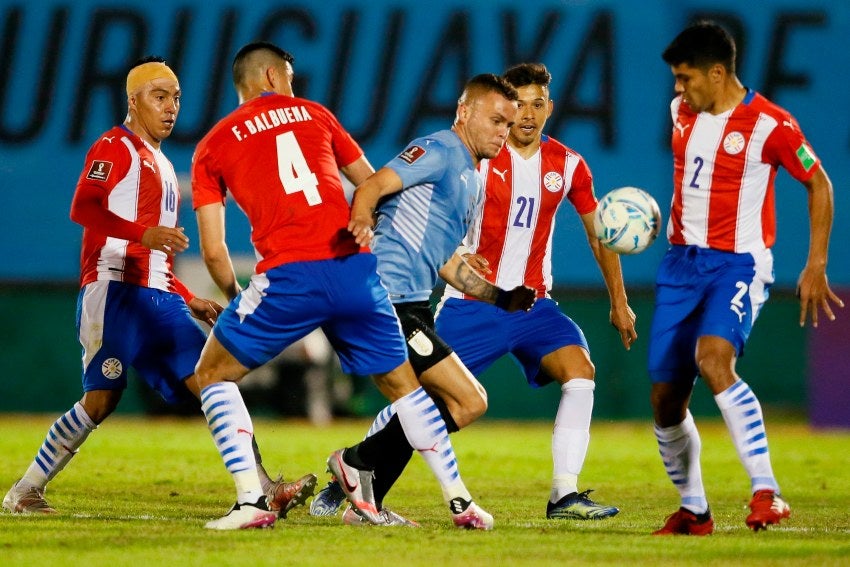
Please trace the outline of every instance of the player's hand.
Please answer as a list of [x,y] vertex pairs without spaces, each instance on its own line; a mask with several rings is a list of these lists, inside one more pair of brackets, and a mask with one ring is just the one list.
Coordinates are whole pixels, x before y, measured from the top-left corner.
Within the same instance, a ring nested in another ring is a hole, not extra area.
[[188,305],[193,317],[210,325],[214,325],[217,318],[224,308],[214,300],[207,299],[198,297],[194,297],[189,303]]
[[368,218],[364,218],[352,217],[348,225],[347,229],[355,238],[356,243],[361,246],[369,246],[374,234],[372,229],[373,223],[373,219],[370,215]]
[[637,340],[638,336],[635,329],[636,315],[627,303],[623,307],[617,308],[612,308],[610,314],[610,322],[619,333],[623,344],[626,350],[630,350],[632,344]]
[[141,244],[149,249],[162,251],[171,256],[184,251],[188,248],[189,242],[188,238],[184,233],[182,227],[175,228],[162,226],[148,227],[144,233],[141,240]]
[[524,311],[529,311],[533,306],[536,301],[537,292],[532,288],[520,285],[509,291],[500,290],[499,295],[495,303],[495,305],[509,312]]
[[493,272],[489,267],[489,263],[486,258],[478,254],[469,253],[463,255],[464,260],[470,267],[483,276],[489,275]]
[[799,325],[803,328],[810,312],[813,327],[818,327],[818,319],[819,309],[823,310],[829,320],[836,320],[830,301],[842,309],[845,303],[833,292],[829,286],[825,270],[815,268],[811,268],[807,265],[802,272],[798,281],[796,293],[801,303]]

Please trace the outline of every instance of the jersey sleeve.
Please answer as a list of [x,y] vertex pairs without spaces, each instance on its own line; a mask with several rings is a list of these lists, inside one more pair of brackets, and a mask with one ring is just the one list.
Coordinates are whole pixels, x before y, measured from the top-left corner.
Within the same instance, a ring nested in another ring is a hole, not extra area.
[[444,176],[448,160],[446,154],[446,149],[444,145],[435,141],[419,138],[410,143],[404,151],[388,162],[386,166],[394,171],[401,178],[404,188],[428,182],[437,182]]
[[174,275],[172,270],[172,281],[173,291],[182,297],[187,305],[188,305],[195,296],[185,285],[185,284]]
[[765,142],[763,153],[763,160],[775,166],[783,166],[793,178],[801,182],[809,180],[820,167],[820,161],[807,141],[797,122],[791,115],[787,113],[779,118],[779,124],[773,130]]
[[568,165],[570,159],[578,159],[578,163],[574,169],[572,178],[570,181],[570,189],[567,195],[568,200],[572,203],[579,215],[584,215],[595,211],[597,206],[597,200],[594,194],[593,187],[593,180],[591,171],[585,160],[581,157],[576,155],[570,155],[567,161]]
[[204,138],[198,145],[192,159],[191,174],[192,197],[193,209],[197,209],[202,206],[214,203],[224,204],[226,197],[226,189],[219,173],[214,156],[211,150],[212,144],[209,138]]
[[104,136],[91,147],[86,157],[84,168],[79,178],[71,204],[70,219],[88,229],[107,236],[139,243],[147,227],[139,223],[122,218],[108,209],[108,196],[117,183],[127,174],[131,163],[129,151],[123,143],[115,141],[115,136],[109,137]]

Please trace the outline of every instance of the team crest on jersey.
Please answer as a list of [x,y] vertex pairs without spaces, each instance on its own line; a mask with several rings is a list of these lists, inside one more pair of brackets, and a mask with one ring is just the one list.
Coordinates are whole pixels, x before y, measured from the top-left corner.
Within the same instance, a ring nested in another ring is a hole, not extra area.
[[123,368],[122,363],[116,358],[107,358],[102,364],[101,370],[103,375],[108,379],[113,380],[118,378],[121,376]]
[[108,178],[112,168],[112,163],[108,161],[94,160],[87,174],[87,179],[99,181],[106,181]]
[[426,150],[420,146],[415,145],[408,148],[401,153],[398,157],[405,162],[410,165],[412,164],[422,157],[426,152]]
[[420,330],[416,330],[408,339],[408,344],[412,350],[421,356],[426,357],[430,355],[434,352],[434,345],[425,333]]
[[733,155],[740,153],[744,149],[745,143],[745,138],[740,132],[734,131],[728,134],[724,139],[723,144],[724,149],[728,154]]
[[549,191],[554,193],[558,192],[562,189],[564,184],[563,177],[558,173],[554,171],[550,171],[545,174],[543,178],[543,184],[545,188]]

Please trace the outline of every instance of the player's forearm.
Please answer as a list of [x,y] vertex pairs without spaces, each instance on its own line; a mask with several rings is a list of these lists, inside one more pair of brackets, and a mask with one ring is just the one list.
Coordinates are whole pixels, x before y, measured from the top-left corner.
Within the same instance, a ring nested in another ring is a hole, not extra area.
[[607,289],[612,307],[616,308],[627,305],[627,298],[619,255],[611,251],[600,245],[597,250],[594,251],[598,265]]
[[833,221],[834,209],[832,185],[825,173],[822,169],[812,179],[810,183],[806,184],[808,191],[808,203],[810,226],[810,238],[807,265],[811,267],[825,269],[827,265],[829,240]]
[[228,300],[232,300],[241,291],[235,273],[232,262],[226,247],[223,244],[212,249],[207,248],[202,246],[202,255],[204,262],[211,277],[214,282]]
[[483,301],[490,303],[495,303],[499,296],[500,288],[491,283],[482,277],[473,269],[467,264],[459,254],[455,253],[445,265],[439,271],[440,276],[448,283],[460,291]]

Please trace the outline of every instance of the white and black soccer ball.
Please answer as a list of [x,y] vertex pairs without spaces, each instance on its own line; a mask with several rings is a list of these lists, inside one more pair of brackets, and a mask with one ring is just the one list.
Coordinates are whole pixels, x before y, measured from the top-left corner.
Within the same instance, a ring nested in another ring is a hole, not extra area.
[[661,216],[659,206],[653,197],[642,189],[627,186],[612,190],[599,201],[594,217],[594,228],[597,237],[605,247],[620,254],[636,254],[642,252],[654,242],[659,233],[661,225]]

